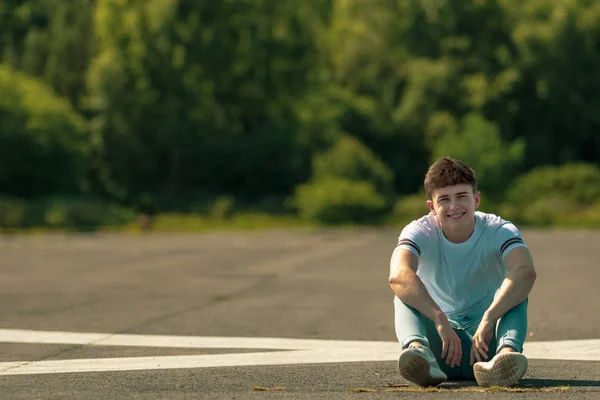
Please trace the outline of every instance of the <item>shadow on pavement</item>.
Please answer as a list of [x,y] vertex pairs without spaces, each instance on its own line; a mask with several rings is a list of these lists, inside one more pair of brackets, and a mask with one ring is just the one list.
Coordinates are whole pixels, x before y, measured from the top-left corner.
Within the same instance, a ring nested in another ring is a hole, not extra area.
[[518,387],[556,387],[560,386],[583,387],[600,387],[600,381],[596,380],[573,380],[551,379],[523,379],[519,381]]
[[[600,387],[600,380],[585,380],[551,379],[521,379],[518,384],[514,385],[513,388],[535,389],[552,388],[564,387],[568,386],[573,387]],[[450,380],[443,383],[438,386],[439,389],[462,389],[479,386],[475,380]]]

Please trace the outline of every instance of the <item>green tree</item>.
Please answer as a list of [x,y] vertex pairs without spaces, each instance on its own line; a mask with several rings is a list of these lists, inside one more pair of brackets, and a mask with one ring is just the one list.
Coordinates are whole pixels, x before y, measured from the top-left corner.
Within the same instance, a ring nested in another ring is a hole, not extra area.
[[505,130],[509,139],[519,136],[525,137],[528,144],[525,160],[528,169],[538,165],[563,163],[577,161],[598,163],[600,159],[600,116],[597,112],[600,102],[597,94],[600,89],[600,56],[597,45],[600,40],[600,7],[596,1],[566,1],[540,0],[524,2],[513,0],[502,0],[503,5],[507,12],[507,19],[512,27],[511,37],[518,51],[518,57],[514,61],[514,65],[520,72],[520,77],[511,97],[516,111],[510,121],[510,129]]
[[89,103],[95,112],[94,129],[96,148],[105,169],[99,173],[105,181],[115,183],[114,195],[133,201],[145,195],[156,198],[191,195],[200,191],[216,193],[247,194],[254,197],[269,193],[287,193],[298,182],[305,180],[310,170],[310,139],[296,108],[296,104],[304,104],[308,90],[318,84],[317,35],[320,21],[327,18],[328,1],[295,2],[236,0],[201,2],[186,0],[158,0],[146,1],[102,0],[98,2],[95,22],[98,54],[93,61],[88,80],[90,94]]
[[12,67],[42,79],[60,96],[66,96],[76,108],[81,109],[80,101],[85,89],[85,75],[93,50],[93,40],[92,22],[95,0],[72,0],[68,1],[48,0],[7,0],[0,3],[0,61]]
[[54,194],[78,194],[85,189],[86,155],[87,147],[86,124],[82,117],[74,111],[67,100],[59,97],[41,83],[21,73],[0,65],[0,144],[0,193],[26,197]]
[[457,0],[438,2],[424,0],[396,1],[375,0],[368,2],[357,0],[340,0],[335,2],[335,13],[327,38],[334,82],[351,93],[345,96],[347,111],[340,121],[343,130],[358,138],[382,158],[396,173],[396,187],[401,193],[414,192],[422,184],[423,174],[439,137],[431,127],[441,115],[450,116],[452,120],[459,120],[469,112],[478,112],[491,121],[498,119],[501,130],[512,109],[505,99],[519,75],[510,65],[516,51],[510,40],[511,28],[507,22],[505,11],[498,1],[465,1]]
[[503,199],[506,189],[519,169],[523,159],[525,145],[524,140],[518,139],[508,144],[502,140],[497,126],[476,113],[466,114],[459,124],[449,124],[450,129],[445,132],[436,143],[433,153],[433,160],[445,156],[450,156],[460,159],[465,162],[475,170],[478,180],[478,186],[485,197],[489,197],[494,201],[499,202]]

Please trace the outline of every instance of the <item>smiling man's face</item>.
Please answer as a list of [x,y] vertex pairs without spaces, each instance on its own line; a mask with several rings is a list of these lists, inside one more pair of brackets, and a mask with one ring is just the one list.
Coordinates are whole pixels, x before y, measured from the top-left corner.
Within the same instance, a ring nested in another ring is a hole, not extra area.
[[434,190],[432,194],[432,200],[428,200],[427,204],[432,213],[435,215],[446,236],[449,240],[458,242],[466,240],[471,234],[474,228],[474,218],[475,210],[479,207],[480,199],[480,192],[474,194],[472,186],[468,184],[458,184]]

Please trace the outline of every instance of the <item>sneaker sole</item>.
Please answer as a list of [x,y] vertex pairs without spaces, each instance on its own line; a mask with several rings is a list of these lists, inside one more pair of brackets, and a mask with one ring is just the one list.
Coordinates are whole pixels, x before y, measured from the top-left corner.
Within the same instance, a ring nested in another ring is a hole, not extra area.
[[446,380],[434,378],[430,375],[430,365],[428,361],[420,355],[411,352],[401,353],[398,364],[400,375],[407,380],[420,386],[426,387],[429,386],[437,386]]
[[498,386],[510,386],[518,382],[526,372],[528,365],[528,361],[526,357],[521,354],[516,354],[500,354],[495,358],[493,366],[490,368],[485,368],[483,365],[475,364],[473,368],[475,377],[478,384],[483,387]]

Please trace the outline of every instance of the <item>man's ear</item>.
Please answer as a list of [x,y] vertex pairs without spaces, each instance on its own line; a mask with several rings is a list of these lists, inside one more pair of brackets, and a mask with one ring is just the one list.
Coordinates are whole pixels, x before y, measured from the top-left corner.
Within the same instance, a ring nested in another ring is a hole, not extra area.
[[427,206],[431,212],[435,215],[435,211],[433,205],[433,201],[431,200],[427,200],[426,202]]
[[477,209],[479,207],[480,203],[480,197],[481,195],[479,191],[474,195],[475,209]]

